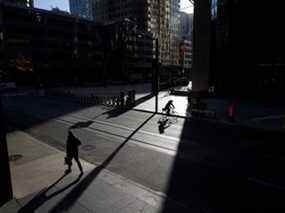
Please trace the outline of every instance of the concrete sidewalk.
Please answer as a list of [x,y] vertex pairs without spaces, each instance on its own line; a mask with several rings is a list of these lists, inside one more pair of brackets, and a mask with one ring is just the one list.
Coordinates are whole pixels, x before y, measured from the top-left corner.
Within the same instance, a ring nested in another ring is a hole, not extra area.
[[[8,144],[10,159],[11,170],[14,198],[15,199],[0,208],[0,213],[19,212],[38,212],[42,213],[47,212],[72,212],[76,213],[99,212],[120,212],[124,213],[131,212],[160,212],[165,199],[164,195],[143,186],[121,176],[100,168],[81,160],[84,170],[84,176],[78,176],[79,172],[75,164],[73,167],[74,171],[68,175],[64,175],[64,166],[63,161],[65,154],[43,143],[23,132],[18,131],[8,134]],[[173,207],[179,212],[184,212],[183,206],[173,202]],[[78,195],[78,190],[83,192],[74,200],[74,196]]]

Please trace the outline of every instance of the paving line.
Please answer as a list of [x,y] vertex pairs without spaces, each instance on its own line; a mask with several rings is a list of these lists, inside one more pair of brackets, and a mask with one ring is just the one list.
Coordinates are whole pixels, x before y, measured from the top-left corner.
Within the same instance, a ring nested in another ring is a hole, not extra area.
[[269,119],[284,119],[285,117],[285,115],[283,114],[279,115],[274,115],[261,117],[257,117],[249,120],[249,121],[253,121],[253,122],[257,121],[261,121]]
[[[162,135],[150,132],[143,130],[141,130],[137,131],[148,135],[149,135],[166,139],[176,142],[180,142],[180,138],[178,138],[170,136]],[[98,123],[106,125],[117,128],[124,129],[130,131],[134,131],[137,129],[127,127],[122,125],[112,123],[103,121],[95,120],[91,120],[95,123]],[[76,118],[79,118],[86,119],[86,121],[90,121],[90,119],[84,116],[72,115],[68,115],[68,116]]]
[[274,188],[280,190],[285,190],[285,187],[275,184],[256,178],[252,177],[249,177],[248,180],[249,181],[260,184],[261,185]]
[[[150,149],[159,151],[165,153],[169,155],[176,155],[177,149],[172,149],[167,147],[165,147],[151,143],[150,143],[136,139],[131,138],[130,141],[133,143],[146,148],[150,148]],[[95,133],[101,137],[110,140],[110,137],[122,139],[126,139],[127,137],[102,130],[90,127],[89,127],[85,129],[87,129],[90,131]],[[54,119],[55,121],[63,123],[69,125],[75,123],[61,119]],[[177,146],[175,147],[177,148]]]
[[[173,149],[163,146],[158,145],[156,144],[150,143],[140,140],[132,138],[130,139],[132,142],[133,143],[143,146],[142,145],[142,144],[147,148],[152,148],[150,149],[155,150],[171,155],[175,155],[178,145]],[[113,137],[121,139],[126,139],[127,137],[117,134],[99,129],[88,127],[89,130],[91,130],[102,137],[106,139],[110,139],[110,137]],[[63,123],[67,125],[72,125],[76,123],[73,123],[73,122],[58,118],[54,118],[56,119],[50,119],[52,120]],[[171,142],[171,143],[176,145],[175,141],[168,141]],[[41,119],[41,116],[36,116],[39,119]],[[76,117],[77,121],[82,121],[77,118]],[[74,116],[69,116],[72,117]],[[32,115],[34,116],[36,115]]]

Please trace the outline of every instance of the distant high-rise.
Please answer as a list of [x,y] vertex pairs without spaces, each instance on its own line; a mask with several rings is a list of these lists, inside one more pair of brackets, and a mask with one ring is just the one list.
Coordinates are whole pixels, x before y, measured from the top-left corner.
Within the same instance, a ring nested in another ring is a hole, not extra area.
[[169,34],[170,38],[169,39],[170,43],[169,48],[169,64],[174,65],[179,65],[179,55],[180,41],[179,37],[180,25],[180,14],[179,10],[180,6],[180,0],[170,0],[170,8],[169,27]]
[[188,14],[184,12],[180,12],[180,35],[182,38],[190,41],[192,37],[192,32],[193,28],[192,30],[193,22],[193,14]]
[[152,33],[154,37],[159,39],[159,45],[160,61],[165,65],[178,64],[179,52],[179,43],[180,42],[176,41],[178,33],[179,25],[179,8],[180,0],[160,0],[159,2],[156,0],[95,0],[95,5],[94,16],[97,22],[107,22],[123,20],[125,18],[127,18],[135,22],[136,22],[138,29]]
[[94,20],[93,13],[94,6],[93,8],[94,1],[92,0],[69,0],[70,9],[70,13],[74,15],[76,15],[82,18],[84,18],[90,20]]

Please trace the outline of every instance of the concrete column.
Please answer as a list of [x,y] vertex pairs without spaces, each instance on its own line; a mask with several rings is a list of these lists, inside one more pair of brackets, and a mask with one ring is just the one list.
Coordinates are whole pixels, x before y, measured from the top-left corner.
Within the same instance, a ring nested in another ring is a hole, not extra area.
[[13,195],[12,190],[11,180],[9,163],[6,136],[6,130],[5,121],[2,109],[2,104],[1,95],[0,98],[0,169],[1,167],[0,186],[1,190],[0,191],[0,207],[5,203],[12,199]]
[[194,7],[194,20],[193,27],[194,25],[193,40],[193,67],[191,75],[192,77],[192,88],[193,92],[198,92],[207,91],[209,86],[210,57],[210,17],[211,13],[210,8],[210,0],[195,0]]
[[[0,179],[0,207],[5,203],[10,200],[11,200],[13,195],[12,193],[12,189],[10,171],[8,155],[7,143],[6,138],[6,130],[5,119],[3,113],[1,92],[0,94],[0,174],[1,172]],[[5,32],[4,28],[3,17],[3,7],[1,4],[1,0],[0,1],[0,57],[4,57],[5,43],[4,45],[5,37],[4,32]],[[4,58],[0,58],[2,61],[3,59]]]

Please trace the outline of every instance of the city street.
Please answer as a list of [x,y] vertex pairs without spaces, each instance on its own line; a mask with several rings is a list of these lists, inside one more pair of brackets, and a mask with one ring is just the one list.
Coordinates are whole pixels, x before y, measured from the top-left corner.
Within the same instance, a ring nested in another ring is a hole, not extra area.
[[0,0],[0,166],[1,170],[0,193],[0,213],[194,213],[266,213],[285,212],[284,198],[285,194],[285,103],[284,99],[285,77],[284,32],[281,28],[285,14],[280,3],[265,3],[258,1],[218,0],[138,0],[134,1],[96,0],[92,1],[74,0]]
[[[78,104],[64,101],[59,98],[28,96],[8,97],[4,102],[9,125],[9,133],[20,129],[37,139],[59,150],[64,151],[68,128],[73,126],[73,132],[82,142],[80,149],[80,157],[86,161],[97,166],[101,166],[106,170],[126,178],[160,194],[166,198],[160,211],[165,212],[267,212],[285,209],[282,199],[285,193],[284,174],[282,167],[284,165],[285,157],[282,145],[283,137],[272,137],[265,134],[230,125],[203,120],[194,120],[186,121],[183,117],[178,119],[160,134],[157,123],[161,115],[145,112],[138,108],[122,113],[100,106],[84,108]],[[63,198],[65,205],[72,205],[81,194],[68,194]],[[180,205],[173,206],[173,201]],[[82,183],[87,182],[83,177]],[[74,198],[69,201],[70,196]]]

